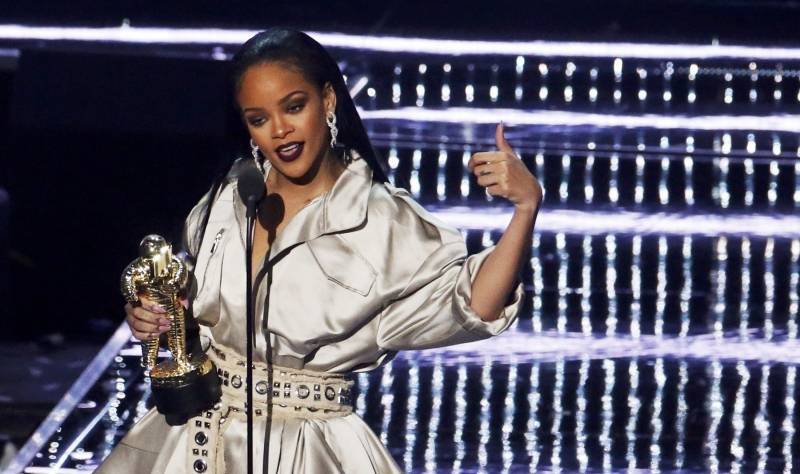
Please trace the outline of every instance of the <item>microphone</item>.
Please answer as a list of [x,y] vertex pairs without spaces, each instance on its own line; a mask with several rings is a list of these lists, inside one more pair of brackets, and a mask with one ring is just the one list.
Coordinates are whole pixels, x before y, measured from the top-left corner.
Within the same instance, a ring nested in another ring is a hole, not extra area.
[[255,216],[255,210],[258,203],[264,196],[266,192],[266,186],[264,180],[264,176],[258,170],[253,162],[248,160],[239,174],[238,181],[238,192],[240,197],[247,207],[247,217],[251,218]]
[[[245,262],[246,270],[246,287],[245,291],[246,305],[246,342],[246,377],[245,384],[246,388],[247,422],[247,473],[251,474],[253,470],[253,395],[252,391],[253,385],[253,348],[255,344],[254,332],[255,320],[252,293],[252,254],[256,209],[258,204],[263,198],[266,192],[266,187],[264,177],[249,159],[244,165],[239,175],[237,183],[239,196],[246,205],[247,209],[247,229]],[[272,383],[270,379],[270,388]]]

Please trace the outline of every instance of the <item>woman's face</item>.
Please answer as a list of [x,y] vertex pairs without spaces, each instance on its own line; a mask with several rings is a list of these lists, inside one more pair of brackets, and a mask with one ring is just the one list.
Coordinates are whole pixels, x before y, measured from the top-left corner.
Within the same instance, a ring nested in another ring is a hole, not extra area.
[[326,112],[335,110],[335,95],[330,84],[321,91],[293,67],[277,62],[250,66],[244,73],[237,99],[245,123],[251,136],[265,156],[279,173],[292,180],[307,182],[314,178],[329,150],[328,128],[325,120]]

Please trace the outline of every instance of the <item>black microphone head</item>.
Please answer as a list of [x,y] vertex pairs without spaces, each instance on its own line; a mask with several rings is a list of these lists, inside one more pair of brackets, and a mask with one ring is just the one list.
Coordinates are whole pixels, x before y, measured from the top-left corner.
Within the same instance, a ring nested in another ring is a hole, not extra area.
[[243,165],[239,171],[237,184],[239,196],[248,207],[248,211],[256,205],[264,196],[266,192],[266,186],[264,181],[264,177],[252,161],[248,160],[248,162]]

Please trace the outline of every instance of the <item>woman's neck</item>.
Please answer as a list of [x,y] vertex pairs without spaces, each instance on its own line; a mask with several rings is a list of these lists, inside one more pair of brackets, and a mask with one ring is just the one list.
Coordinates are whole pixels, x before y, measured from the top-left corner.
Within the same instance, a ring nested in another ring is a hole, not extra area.
[[316,173],[310,180],[296,181],[286,177],[272,167],[267,180],[267,189],[270,194],[275,193],[280,194],[285,201],[289,201],[302,203],[311,201],[316,197],[330,190],[345,167],[344,163],[339,159],[329,152],[322,160]]

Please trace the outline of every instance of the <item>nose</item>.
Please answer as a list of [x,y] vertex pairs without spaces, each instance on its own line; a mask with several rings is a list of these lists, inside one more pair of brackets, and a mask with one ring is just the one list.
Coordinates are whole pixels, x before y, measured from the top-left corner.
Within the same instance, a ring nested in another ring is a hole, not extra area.
[[275,139],[281,139],[285,137],[289,133],[294,130],[292,126],[282,117],[276,117],[273,121],[272,137]]

